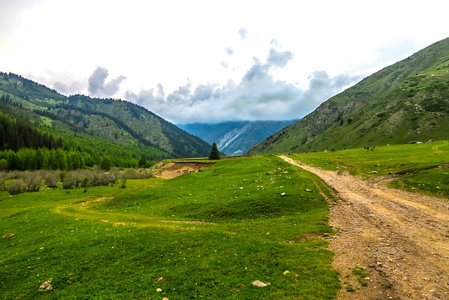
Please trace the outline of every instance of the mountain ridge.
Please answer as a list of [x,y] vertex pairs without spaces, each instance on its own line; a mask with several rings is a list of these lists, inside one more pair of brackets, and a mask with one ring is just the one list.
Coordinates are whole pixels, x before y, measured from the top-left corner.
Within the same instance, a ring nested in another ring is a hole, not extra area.
[[13,119],[26,120],[41,131],[54,135],[65,140],[65,147],[91,152],[95,152],[94,148],[101,145],[101,153],[93,153],[98,161],[100,155],[106,155],[108,150],[115,149],[110,155],[124,157],[128,154],[135,162],[143,153],[151,160],[174,157],[190,157],[207,156],[211,146],[199,138],[188,133],[150,111],[131,102],[115,99],[102,99],[81,95],[65,96],[52,89],[16,74],[1,72],[0,79],[1,114]]
[[[444,137],[443,129],[449,128],[449,123],[444,120],[447,115],[443,107],[448,104],[449,56],[449,39],[445,39],[429,46],[407,58],[383,69],[365,78],[357,84],[340,93],[324,102],[314,111],[299,121],[274,134],[249,150],[249,154],[264,153],[298,152],[330,150],[381,144],[391,144],[406,143],[417,139],[424,140]],[[439,120],[438,124],[434,123],[435,118]]]

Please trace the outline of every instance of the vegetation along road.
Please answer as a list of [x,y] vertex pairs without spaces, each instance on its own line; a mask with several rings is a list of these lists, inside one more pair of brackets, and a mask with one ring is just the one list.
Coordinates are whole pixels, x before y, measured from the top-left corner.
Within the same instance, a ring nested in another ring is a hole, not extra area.
[[[333,265],[340,273],[341,281],[346,288],[341,289],[338,298],[347,299],[449,299],[449,204],[447,200],[420,195],[386,187],[384,178],[380,178],[363,180],[347,173],[325,170],[301,163],[283,155],[284,160],[316,174],[337,194],[338,203],[334,202],[330,217],[330,225],[336,230],[336,235],[332,237],[330,248],[335,254]],[[364,288],[353,289],[360,285]]]

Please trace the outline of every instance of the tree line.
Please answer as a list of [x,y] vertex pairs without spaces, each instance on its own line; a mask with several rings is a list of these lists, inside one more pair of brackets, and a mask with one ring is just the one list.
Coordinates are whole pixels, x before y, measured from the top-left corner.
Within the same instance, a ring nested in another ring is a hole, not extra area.
[[60,148],[50,150],[46,148],[33,149],[29,148],[23,148],[18,151],[4,150],[0,152],[0,170],[18,170],[22,171],[29,170],[75,170],[84,168],[87,166],[93,166],[94,162],[90,155],[77,152],[67,151]]
[[61,138],[56,139],[51,135],[46,133],[42,133],[31,125],[31,124],[25,121],[16,119],[12,119],[2,115],[0,115],[0,150],[6,150],[10,149],[14,151],[17,151],[22,148],[29,148],[36,149],[41,148],[56,149],[64,146]]

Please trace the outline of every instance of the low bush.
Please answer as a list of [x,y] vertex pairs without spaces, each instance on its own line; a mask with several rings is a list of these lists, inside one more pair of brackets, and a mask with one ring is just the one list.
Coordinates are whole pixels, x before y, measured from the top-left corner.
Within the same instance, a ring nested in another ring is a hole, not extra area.
[[51,188],[57,188],[58,184],[62,183],[62,189],[83,188],[87,191],[87,188],[93,186],[115,185],[120,178],[122,186],[126,186],[126,179],[143,179],[152,177],[154,175],[149,170],[141,169],[142,170],[131,169],[119,172],[116,168],[106,172],[97,168],[90,170],[86,169],[71,171],[52,171],[48,170],[30,171],[24,171],[0,172],[0,191],[8,191],[15,194],[27,191],[30,192],[38,191],[44,186]]
[[56,171],[49,171],[39,170],[41,171],[37,171],[38,176],[40,176],[43,180],[45,185],[50,188],[56,188],[58,185],[59,181],[59,177]]
[[13,179],[6,183],[6,188],[8,192],[12,195],[18,194],[23,192],[26,190],[26,186],[23,180],[21,179]]
[[22,175],[23,180],[26,187],[26,191],[33,192],[39,191],[42,186],[43,179],[41,176],[37,176],[35,175],[39,175],[35,173],[37,172],[24,171]]

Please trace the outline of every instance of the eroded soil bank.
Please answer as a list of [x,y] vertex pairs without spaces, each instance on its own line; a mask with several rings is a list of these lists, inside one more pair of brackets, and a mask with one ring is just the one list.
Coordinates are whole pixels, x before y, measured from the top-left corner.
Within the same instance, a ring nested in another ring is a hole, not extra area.
[[202,169],[211,167],[215,164],[213,163],[191,162],[172,162],[168,164],[161,171],[155,174],[156,177],[160,177],[169,179],[172,178],[179,176],[186,173],[198,172]]

